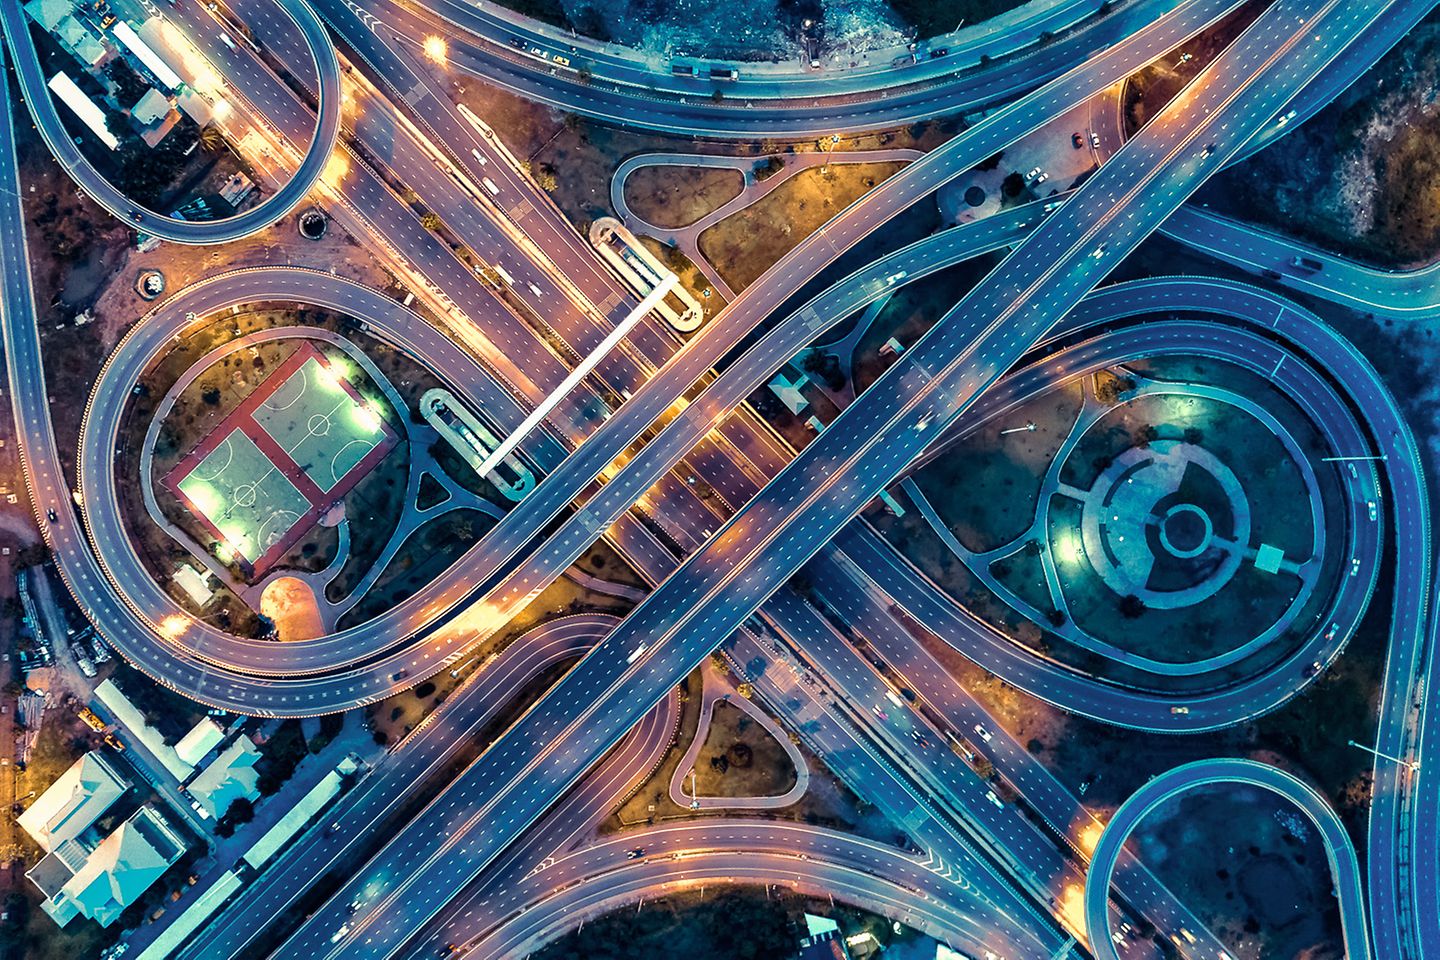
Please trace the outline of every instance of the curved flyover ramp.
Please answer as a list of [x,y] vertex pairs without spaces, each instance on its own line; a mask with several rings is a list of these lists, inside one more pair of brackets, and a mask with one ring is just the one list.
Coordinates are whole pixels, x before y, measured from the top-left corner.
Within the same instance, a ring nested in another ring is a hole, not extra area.
[[1092,951],[1098,960],[1120,960],[1111,932],[1108,908],[1110,883],[1122,847],[1143,818],[1167,801],[1193,789],[1219,784],[1243,784],[1270,791],[1293,802],[1315,826],[1325,840],[1340,915],[1346,956],[1352,960],[1368,960],[1372,955],[1368,939],[1365,899],[1358,856],[1342,822],[1326,800],[1316,790],[1283,770],[1260,762],[1238,758],[1216,758],[1185,764],[1153,778],[1122,804],[1106,826],[1092,856],[1085,887],[1084,914]]
[[198,245],[220,243],[242,238],[271,225],[297,206],[321,177],[337,138],[341,119],[340,68],[336,52],[322,22],[304,0],[277,0],[277,7],[296,24],[304,38],[316,66],[319,83],[317,128],[298,169],[286,184],[265,201],[232,217],[207,221],[183,221],[144,207],[125,195],[90,163],[66,130],[48,88],[43,65],[33,44],[29,42],[29,26],[20,3],[0,3],[0,27],[11,53],[19,86],[31,116],[52,154],[81,189],[112,214],[140,231],[173,242]]

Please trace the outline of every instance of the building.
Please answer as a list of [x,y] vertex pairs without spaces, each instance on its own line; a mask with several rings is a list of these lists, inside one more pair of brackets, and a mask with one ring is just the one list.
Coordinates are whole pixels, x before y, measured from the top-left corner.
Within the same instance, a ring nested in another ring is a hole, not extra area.
[[214,591],[210,585],[211,581],[211,576],[208,571],[201,573],[188,563],[181,563],[177,566],[172,579],[199,608],[203,609],[213,597]]
[[97,138],[111,150],[117,149],[120,140],[109,130],[103,109],[81,90],[69,76],[62,71],[55,74],[48,83],[49,88],[86,126]]
[[166,118],[172,110],[169,99],[158,90],[151,87],[130,110],[131,116],[134,121],[142,126],[150,126],[158,123]]
[[798,960],[852,960],[838,924],[831,918],[805,913],[806,936],[800,940],[799,947]]
[[214,720],[207,717],[199,721],[175,746],[175,752],[182,762],[195,767],[214,748],[224,739],[224,731]]
[[161,814],[149,805],[145,805],[99,843],[64,885],[43,904],[42,908],[62,927],[78,915],[93,919],[103,927],[109,926],[185,852],[186,844],[169,826]]
[[808,374],[803,373],[793,381],[788,378],[785,371],[780,371],[769,384],[769,388],[793,414],[800,414],[808,405],[808,401],[801,392],[804,386],[808,384],[809,380]]
[[45,30],[54,36],[61,46],[88,66],[93,67],[100,63],[109,53],[107,46],[83,23],[74,16],[76,5],[72,0],[32,0],[24,6],[27,14]]
[[114,25],[113,30],[114,36],[134,57],[161,86],[170,91],[174,91],[182,85],[182,79],[156,51],[142,39],[128,22],[121,20]]
[[129,786],[99,751],[91,751],[80,758],[55,781],[18,819],[19,824],[47,854],[53,854],[75,841],[108,810],[111,805],[125,793]]
[[217,819],[222,818],[233,802],[243,797],[252,801],[259,797],[258,773],[253,767],[261,755],[249,737],[242,734],[187,786],[187,791],[208,815]]
[[155,809],[145,804],[108,835],[100,839],[94,827],[127,791],[130,785],[99,752],[91,751],[79,759],[18,818],[19,824],[47,853],[26,875],[46,896],[41,908],[62,928],[77,916],[88,917],[107,927],[182,855],[187,845]]

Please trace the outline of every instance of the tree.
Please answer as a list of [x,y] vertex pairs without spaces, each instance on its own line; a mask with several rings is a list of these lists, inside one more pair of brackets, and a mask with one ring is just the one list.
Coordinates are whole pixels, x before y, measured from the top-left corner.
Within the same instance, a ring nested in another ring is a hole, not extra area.
[[1127,619],[1135,619],[1141,616],[1147,608],[1143,601],[1137,596],[1133,594],[1127,594],[1120,600],[1119,609],[1123,617]]
[[216,406],[220,403],[221,397],[221,391],[216,387],[211,387],[202,392],[202,399],[205,404],[211,406]]
[[146,81],[124,60],[116,57],[106,68],[105,73],[113,85],[117,102],[123,105],[133,105],[141,99],[150,88]]
[[1002,193],[1007,197],[1013,198],[1019,196],[1025,188],[1025,178],[1017,171],[1013,171],[1006,176],[1002,182]]
[[431,231],[438,231],[443,227],[443,222],[439,215],[432,212],[428,212],[421,216],[421,223],[424,228]]
[[243,796],[235,799],[231,804],[227,812],[226,818],[233,824],[237,826],[253,821],[254,809],[252,801],[248,798]]
[[208,151],[213,152],[223,148],[225,141],[224,132],[212,124],[207,124],[201,131],[199,141],[202,147]]
[[548,193],[552,193],[558,189],[558,180],[555,173],[548,168],[543,170],[537,175],[536,180],[541,189]]
[[1002,150],[993,154],[977,165],[977,170],[984,171],[992,171],[998,168],[1004,157],[1004,151]]
[[1183,433],[1183,441],[1187,444],[1199,446],[1203,440],[1203,432],[1199,427],[1186,427]]
[[710,98],[712,102],[718,104],[722,102],[725,98],[723,90],[716,88],[712,93]]

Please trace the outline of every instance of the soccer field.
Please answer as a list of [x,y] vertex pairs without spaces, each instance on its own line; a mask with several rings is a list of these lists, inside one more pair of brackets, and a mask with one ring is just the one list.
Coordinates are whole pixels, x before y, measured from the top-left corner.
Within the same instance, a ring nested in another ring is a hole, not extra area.
[[251,565],[285,535],[312,507],[311,503],[241,429],[235,428],[178,485],[179,491],[219,535]]
[[253,418],[322,491],[329,492],[388,437],[381,417],[325,364],[311,357],[254,410]]

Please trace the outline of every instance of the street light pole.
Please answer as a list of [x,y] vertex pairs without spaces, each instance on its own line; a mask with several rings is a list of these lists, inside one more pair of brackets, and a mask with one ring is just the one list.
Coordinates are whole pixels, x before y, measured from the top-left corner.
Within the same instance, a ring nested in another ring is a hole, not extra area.
[[1421,764],[1416,760],[1408,760],[1385,753],[1367,745],[1356,742],[1352,739],[1347,744],[1372,754],[1377,757],[1385,759],[1407,767],[1413,772],[1418,772]]
[[1388,455],[1384,454],[1378,455],[1333,456],[1320,458],[1322,462],[1366,461],[1388,461]]

